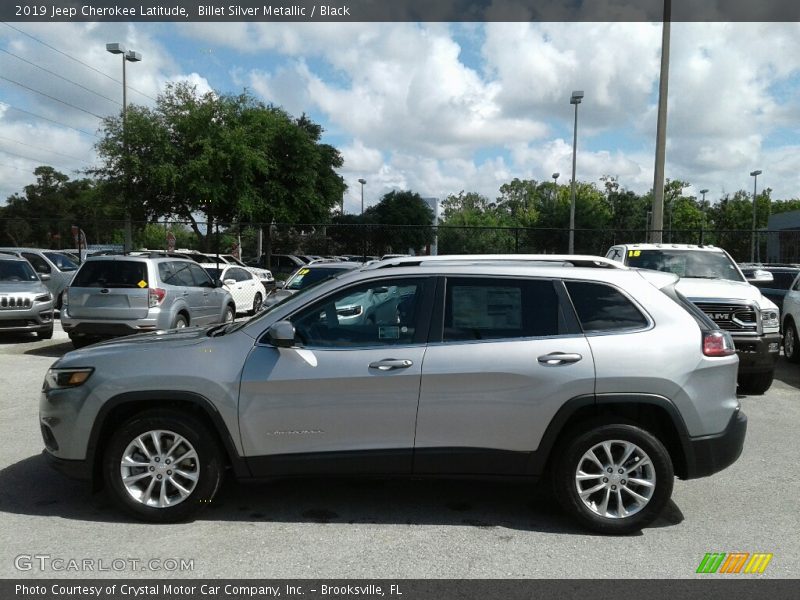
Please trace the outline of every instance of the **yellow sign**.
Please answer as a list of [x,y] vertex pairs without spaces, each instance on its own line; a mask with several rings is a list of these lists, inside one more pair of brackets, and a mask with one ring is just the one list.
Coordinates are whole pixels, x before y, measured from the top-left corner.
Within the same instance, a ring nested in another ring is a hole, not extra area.
[[141,281],[137,283],[138,287],[143,288],[147,287],[147,282],[143,280],[139,280]]

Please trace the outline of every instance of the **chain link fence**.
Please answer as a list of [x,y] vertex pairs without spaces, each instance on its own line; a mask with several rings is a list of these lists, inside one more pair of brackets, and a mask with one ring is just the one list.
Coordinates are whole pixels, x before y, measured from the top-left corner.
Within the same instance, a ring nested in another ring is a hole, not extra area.
[[[379,257],[388,254],[567,253],[570,230],[554,228],[435,226],[356,224],[213,224],[172,221],[133,223],[133,249],[168,250],[198,250],[212,253],[237,254],[244,260],[255,259],[266,253],[324,256],[349,256]],[[78,246],[77,232],[82,230],[88,250],[122,251],[125,225],[122,221],[95,220],[78,222],[72,220],[43,218],[34,220],[0,219],[0,247],[20,246],[67,250],[76,250]],[[800,263],[800,229],[775,231],[724,230],[667,230],[662,233],[663,243],[710,244],[724,248],[739,262],[752,262]],[[575,253],[597,255],[604,255],[612,245],[653,240],[653,232],[645,230],[575,229]]]

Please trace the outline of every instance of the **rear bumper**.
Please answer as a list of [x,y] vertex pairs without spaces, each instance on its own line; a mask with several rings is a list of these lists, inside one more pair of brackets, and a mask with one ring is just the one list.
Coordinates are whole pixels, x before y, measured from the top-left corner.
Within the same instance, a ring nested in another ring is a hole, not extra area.
[[686,479],[691,479],[709,476],[726,468],[735,462],[741,454],[747,429],[747,418],[741,410],[737,409],[732,416],[725,430],[719,434],[688,439],[687,474]]
[[733,337],[739,359],[739,374],[745,374],[774,371],[779,354],[781,339],[778,332],[757,337]]

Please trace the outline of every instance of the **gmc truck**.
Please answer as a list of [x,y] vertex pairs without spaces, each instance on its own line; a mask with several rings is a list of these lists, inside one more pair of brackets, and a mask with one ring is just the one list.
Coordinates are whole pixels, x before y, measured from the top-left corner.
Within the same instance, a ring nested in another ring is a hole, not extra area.
[[[780,317],[778,307],[751,284],[728,253],[721,248],[708,245],[635,243],[614,245],[607,253],[606,257],[632,267],[676,273],[681,279],[675,288],[704,312],[721,328],[732,335],[739,358],[738,382],[741,392],[760,395],[771,387],[780,347]],[[759,277],[771,277],[769,273],[756,273],[749,281],[760,281]]]

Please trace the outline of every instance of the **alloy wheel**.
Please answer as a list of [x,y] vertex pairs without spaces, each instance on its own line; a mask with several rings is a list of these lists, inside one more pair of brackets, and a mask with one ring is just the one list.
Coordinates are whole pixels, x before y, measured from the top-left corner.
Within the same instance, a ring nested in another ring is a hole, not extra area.
[[123,486],[131,498],[142,505],[158,508],[164,508],[178,505],[191,495],[197,485],[200,474],[200,464],[196,450],[189,441],[175,432],[164,430],[152,430],[139,435],[129,443],[124,452],[120,464],[120,474]]
[[637,445],[625,440],[608,440],[595,445],[582,455],[579,461],[575,474],[575,485],[579,496],[584,505],[599,516],[614,519],[619,519],[629,517],[641,511],[649,502],[656,488],[656,472],[650,457]]

